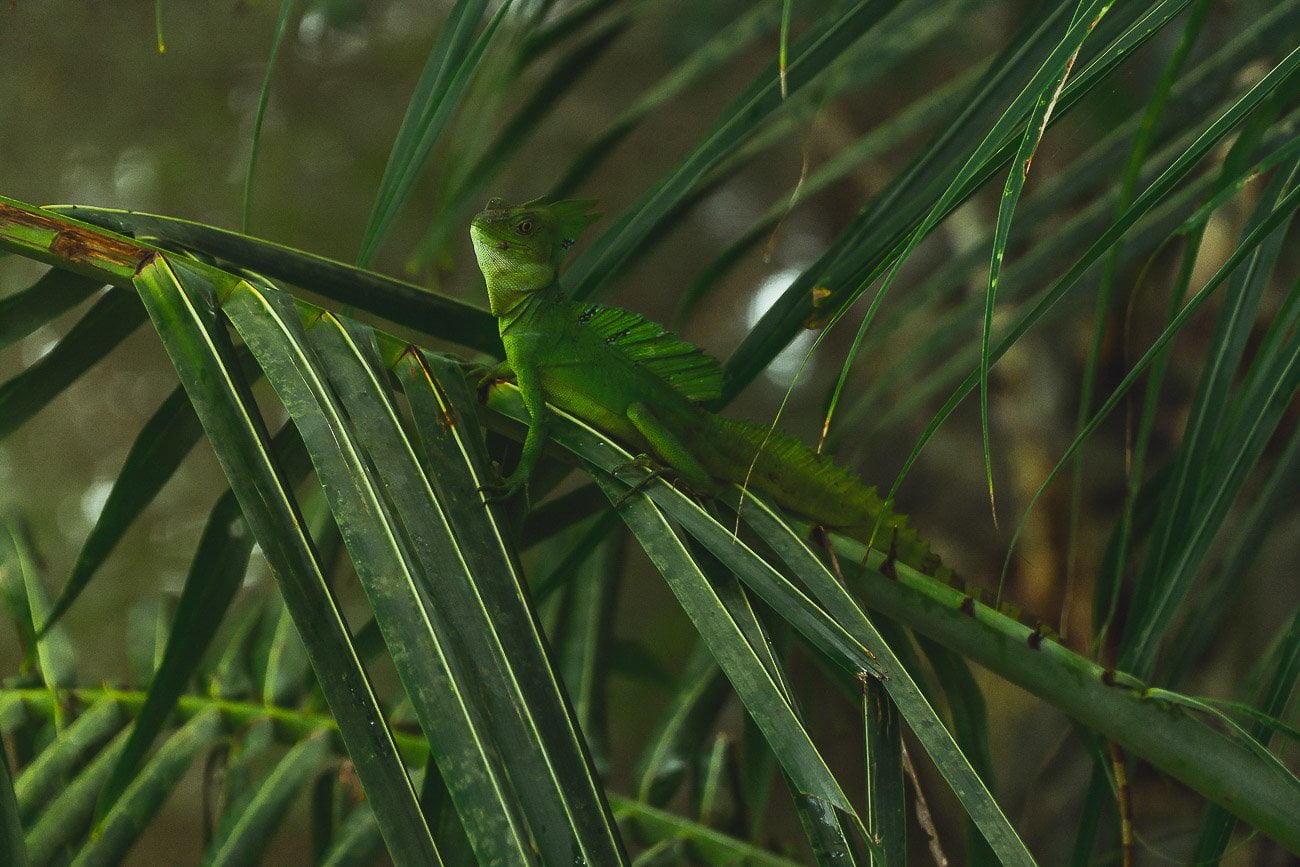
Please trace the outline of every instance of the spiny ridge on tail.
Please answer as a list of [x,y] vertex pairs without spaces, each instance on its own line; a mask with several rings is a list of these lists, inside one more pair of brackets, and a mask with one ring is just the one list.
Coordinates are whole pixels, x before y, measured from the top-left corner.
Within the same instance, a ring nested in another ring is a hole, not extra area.
[[892,551],[897,561],[947,583],[956,576],[907,522],[907,517],[886,508],[875,487],[866,485],[858,476],[808,447],[798,438],[751,423],[722,417],[715,417],[721,428],[744,444],[740,458],[742,477],[731,480],[741,484],[760,445],[762,451],[749,481],[751,487],[773,498],[781,506],[887,553]]

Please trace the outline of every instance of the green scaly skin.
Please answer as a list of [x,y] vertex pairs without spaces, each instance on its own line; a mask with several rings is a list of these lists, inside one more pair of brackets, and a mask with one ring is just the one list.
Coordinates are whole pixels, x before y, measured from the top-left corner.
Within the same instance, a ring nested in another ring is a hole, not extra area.
[[715,361],[634,314],[603,306],[571,301],[560,289],[557,277],[566,250],[597,217],[588,212],[593,201],[540,199],[513,207],[496,198],[471,223],[471,235],[510,368],[531,420],[518,466],[501,482],[508,496],[528,482],[546,442],[550,403],[666,464],[693,490],[711,494],[727,483],[747,484],[787,510],[888,552],[891,547],[897,560],[944,581],[954,575],[906,523],[906,517],[885,509],[876,489],[793,438],[753,424],[719,416],[700,408],[696,402],[717,396],[722,374]]

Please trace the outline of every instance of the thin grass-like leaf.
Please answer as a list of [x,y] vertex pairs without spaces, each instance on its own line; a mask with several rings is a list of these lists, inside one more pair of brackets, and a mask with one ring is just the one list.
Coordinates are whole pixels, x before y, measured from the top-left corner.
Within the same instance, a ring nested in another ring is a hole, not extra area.
[[[842,182],[845,176],[874,157],[893,148],[914,134],[936,116],[944,116],[956,110],[982,68],[977,66],[892,116],[811,172],[803,182],[795,208],[834,183]],[[770,208],[739,237],[695,276],[681,299],[676,318],[678,322],[686,320],[709,294],[718,288],[724,276],[756,245],[768,237],[791,212],[789,200],[782,200]]]
[[[1140,124],[1122,171],[1117,192],[1116,212],[1121,213],[1129,206],[1136,192],[1142,166],[1153,144],[1162,114],[1184,64],[1204,25],[1210,6],[1209,0],[1196,0],[1189,13],[1182,33],[1143,112]],[[1112,314],[1111,306],[1120,262],[1121,245],[1117,244],[1107,257],[1097,293],[1092,335],[1079,392],[1078,410],[1075,425],[1076,432],[1086,421],[1086,416],[1091,407],[1107,324]],[[1079,522],[1082,508],[1085,453],[1081,451],[1075,460],[1072,478],[1070,517],[1066,556],[1066,606],[1072,593]],[[1131,472],[1139,479],[1142,473],[1142,460]],[[1063,609],[1061,621],[1064,625],[1069,620]]]
[[577,721],[597,768],[604,770],[609,767],[608,692],[619,575],[616,567],[622,562],[620,541],[624,538],[621,534],[599,544],[594,556],[575,574],[559,607],[559,617],[555,628],[549,631],[557,670],[561,678]]
[[[1213,518],[1212,497],[1221,500],[1219,519],[1244,478],[1230,470],[1233,465],[1240,466],[1247,449],[1255,426],[1241,425],[1239,438],[1227,440],[1240,456],[1230,464],[1227,460],[1212,461],[1216,447],[1215,436],[1232,430],[1231,415],[1225,413],[1236,369],[1253,331],[1255,313],[1287,232],[1289,214],[1277,214],[1283,192],[1300,173],[1300,163],[1277,171],[1245,229],[1246,238],[1230,260],[1238,263],[1245,258],[1242,249],[1250,243],[1250,257],[1245,269],[1232,277],[1215,331],[1211,353],[1195,399],[1172,481],[1167,490],[1150,551],[1136,587],[1132,621],[1126,629],[1120,663],[1144,676],[1153,668],[1158,640],[1192,582],[1194,571],[1218,524]],[[1288,388],[1286,375],[1265,378],[1266,388],[1281,395],[1284,406],[1294,387]],[[1271,219],[1276,227],[1270,237],[1255,237],[1257,227]],[[1270,432],[1279,412],[1270,425],[1259,413],[1270,401],[1251,414]],[[1278,346],[1283,358],[1297,351]],[[1268,353],[1256,362],[1263,365],[1273,353]]]
[[1250,508],[1229,540],[1227,549],[1206,583],[1201,602],[1190,612],[1185,623],[1169,644],[1164,665],[1170,684],[1178,684],[1196,663],[1196,659],[1216,634],[1224,618],[1231,616],[1233,599],[1239,595],[1243,578],[1248,575],[1263,546],[1268,530],[1275,526],[1289,507],[1294,491],[1300,488],[1300,429],[1297,429],[1268,473],[1263,487],[1256,495]]
[[770,30],[777,20],[780,10],[775,0],[766,0],[752,6],[727,24],[664,77],[646,90],[598,135],[585,144],[561,175],[551,186],[548,194],[558,197],[570,196],[591,173],[651,112],[668,103],[690,86],[713,73],[756,38]]
[[[998,527],[988,411],[989,350],[1001,268],[1010,234],[1011,223],[1037,151],[1058,99],[1082,47],[1080,42],[1069,56],[1055,81],[1050,80],[1040,94],[1025,126],[1025,132],[1011,165],[999,204],[993,236],[980,345],[980,413],[986,483],[993,526]],[[848,370],[847,364],[835,391],[837,398]],[[1096,11],[1097,16],[1104,15],[1107,9],[1103,7]],[[827,412],[828,419],[834,408],[834,404]],[[871,317],[863,320],[864,327]],[[1084,11],[1082,2],[1079,11]]]
[[227,822],[204,854],[204,864],[256,863],[261,857],[283,815],[325,757],[329,744],[329,733],[321,732],[302,741],[285,754],[238,809],[226,815]]
[[904,783],[901,716],[895,703],[889,696],[880,680],[867,679],[862,682],[866,769],[867,808],[869,829],[878,842],[884,856],[880,863],[886,867],[900,867],[907,863],[907,804]]
[[262,694],[265,704],[276,706],[288,705],[301,696],[310,676],[309,661],[294,626],[291,614],[286,607],[280,606],[273,621],[274,626],[267,651],[267,663],[262,685]]
[[412,264],[417,268],[427,267],[454,234],[463,231],[465,211],[482,197],[486,188],[554,107],[626,29],[631,9],[625,9],[622,14],[608,22],[564,57],[515,112],[467,172],[463,180],[441,204],[432,226],[421,243]]
[[[592,296],[620,272],[620,267],[669,211],[731,148],[749,134],[783,102],[774,60],[725,110],[701,143],[664,179],[628,208],[572,265],[565,277],[571,295],[580,299]],[[837,16],[821,21],[795,45],[785,80],[790,94],[796,93],[898,4],[892,0],[881,2],[859,0]]]
[[[20,634],[44,685],[52,691],[73,686],[76,682],[77,666],[76,651],[65,629],[58,627],[40,636],[36,637],[36,624],[45,622],[51,607],[38,565],[39,561],[26,525],[14,519],[0,520],[0,562],[5,564],[3,580],[11,585],[9,592],[20,599],[24,614]],[[56,715],[61,725],[62,712]]]
[[681,838],[689,841],[693,852],[707,865],[751,864],[757,867],[792,867],[797,863],[718,832],[699,824],[633,799],[611,796],[611,804],[618,819],[631,825],[649,841],[667,840]]
[[451,118],[492,37],[512,4],[512,0],[505,0],[477,40],[470,44],[474,31],[487,5],[486,0],[459,0],[449,13],[410,101],[406,115],[396,137],[362,241],[357,263],[367,267],[374,259],[380,246],[415,184],[438,137]]
[[[1069,447],[1031,499],[1025,515],[1079,447],[1108,414],[1182,326],[1219,285],[1262,243],[1275,228],[1291,218],[1300,202],[1300,186],[1290,192],[1267,217],[1253,229],[1224,264],[1188,302],[1116,387]],[[1141,643],[1141,637],[1153,634],[1141,631],[1121,655],[1121,665],[1131,669],[1136,662],[1138,670],[1146,671],[1154,663],[1155,649],[1151,642]],[[1262,448],[1263,442],[1251,441],[1260,426],[1267,426],[1266,416],[1256,417],[1249,437],[1239,443],[1233,464],[1240,466],[1249,450]],[[1207,545],[1206,532],[1213,522],[1214,507],[1203,511],[1189,538]],[[1172,616],[1171,606],[1177,587],[1161,593],[1160,605],[1147,609],[1166,619]],[[1224,499],[1233,487],[1231,478],[1222,477],[1213,495],[1220,501],[1211,505],[1226,510]],[[1196,546],[1190,545],[1182,549],[1174,574],[1180,577],[1195,555]],[[1295,366],[1300,357],[1300,348],[1295,348],[1286,363],[1288,372],[1300,369]],[[1027,519],[1023,516],[1011,541],[1013,546]],[[1284,389],[1287,378],[1275,381],[1275,389]],[[1280,411],[1272,413],[1275,423]]]
[[[1044,293],[1034,305],[1017,320],[990,354],[990,362],[999,358],[1077,283],[1093,262],[1189,171],[1194,164],[1261,102],[1300,65],[1300,49],[1295,49],[1200,135],[1197,140],[1142,193],[1120,219],[1113,223],[1050,289]],[[978,369],[961,383],[928,425],[912,449],[886,499],[893,500],[900,484],[933,434],[978,382]],[[1205,289],[1198,297],[1204,300]]]
[[[130,739],[103,790],[98,815],[104,815],[132,781],[156,736],[163,729],[179,698],[185,693],[202,658],[243,581],[254,541],[234,495],[228,491],[213,507],[193,559],[172,622],[165,649],[149,686],[145,702],[136,714]],[[309,467],[297,430],[288,425],[272,442],[272,451],[291,486],[304,479]]]
[[0,852],[5,862],[16,867],[26,867],[28,862],[26,849],[23,838],[23,831],[15,796],[8,754],[0,755]]
[[126,742],[127,734],[124,730],[105,746],[94,758],[60,789],[54,798],[44,803],[44,808],[34,822],[29,822],[25,838],[30,863],[39,867],[52,861],[61,850],[80,839],[83,832],[91,821],[100,788],[109,774],[118,754]]
[[[948,210],[975,192],[1011,155],[1015,144],[1007,140],[1018,128],[1033,101],[1086,34],[1085,21],[1075,25],[1064,40],[1056,31],[1077,4],[1066,1],[1051,7],[1044,4],[1026,28],[991,67],[988,76],[970,97],[967,106],[916,158],[793,283],[756,324],[726,364],[725,402],[751,381],[814,313],[821,322],[840,314],[899,259],[900,253],[925,233],[918,230],[925,222],[936,223]],[[1172,18],[1188,0],[1171,0],[1148,7],[1119,5],[1103,19],[1102,29],[1111,23],[1118,36],[1091,40],[1106,47],[1086,62],[1060,96],[1053,117],[1059,119],[1115,65]],[[1088,14],[1104,0],[1097,0],[1083,14]],[[1044,45],[1052,45],[1051,55],[1044,57]],[[1014,110],[1005,104],[1014,97]]]
[[634,789],[638,800],[651,806],[663,806],[675,795],[702,743],[713,726],[730,692],[726,678],[704,643],[698,641],[678,684],[654,732],[643,749],[634,773]]
[[18,776],[15,786],[19,814],[26,823],[32,821],[46,805],[50,803],[72,775],[72,770],[90,758],[111,738],[120,732],[127,717],[125,710],[119,702],[110,699],[97,702],[87,709],[29,764]]
[[293,0],[282,0],[276,24],[275,31],[263,78],[254,120],[248,166],[245,174],[241,226],[242,233],[249,233],[252,205],[252,197],[257,159],[260,148],[262,128],[269,100],[272,75],[293,6]]
[[98,824],[88,843],[79,850],[72,863],[81,867],[118,864],[144,829],[154,821],[166,798],[199,754],[210,747],[221,732],[221,715],[215,708],[197,715],[169,737],[156,754],[144,767],[114,806]]
[[362,867],[373,863],[377,852],[382,845],[382,839],[369,802],[362,802],[355,807],[338,829],[331,847],[320,860],[321,867]]

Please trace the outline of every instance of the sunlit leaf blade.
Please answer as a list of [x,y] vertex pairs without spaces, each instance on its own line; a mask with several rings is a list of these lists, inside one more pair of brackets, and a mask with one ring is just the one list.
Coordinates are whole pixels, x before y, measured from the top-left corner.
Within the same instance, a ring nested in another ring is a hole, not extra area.
[[259,783],[247,798],[226,814],[225,823],[205,853],[204,864],[257,863],[261,857],[284,813],[326,756],[330,735],[325,731],[302,740],[285,754]]
[[0,439],[9,435],[72,384],[135,330],[145,318],[144,309],[131,291],[113,287],[102,297],[51,350],[28,368],[0,386]]
[[425,288],[307,252],[216,227],[177,218],[120,210],[64,205],[48,209],[118,231],[164,237],[193,250],[200,251],[271,277],[290,283],[397,324],[471,348],[500,355],[500,342],[495,319],[485,310]]
[[365,267],[373,261],[383,240],[405,202],[437,140],[456,108],[498,26],[511,6],[512,0],[504,2],[480,35],[471,45],[474,31],[487,5],[486,0],[459,0],[448,14],[409,104],[406,115],[395,139],[362,242],[357,262]]
[[613,502],[628,496],[620,511],[633,534],[664,577],[756,723],[760,726],[797,790],[850,814],[854,810],[806,732],[751,646],[663,514],[643,493],[626,494],[626,489],[616,481],[597,478]]
[[169,737],[136,777],[114,806],[98,824],[88,843],[80,849],[72,863],[79,865],[109,865],[119,863],[141,833],[156,817],[166,798],[200,753],[210,747],[221,732],[221,717],[218,709],[212,708],[195,716]]
[[88,708],[28,765],[16,779],[15,789],[20,817],[28,822],[34,819],[73,775],[73,770],[90,758],[121,730],[127,717],[125,708],[117,701],[103,700]]
[[828,610],[874,653],[884,671],[883,686],[971,818],[975,822],[1003,863],[1032,864],[1033,859],[977,774],[909,673],[863,611],[788,525],[752,494],[741,515],[813,592]]
[[0,349],[5,348],[35,331],[61,314],[85,300],[102,287],[102,283],[56,267],[51,269],[30,287],[0,299]]
[[[517,857],[529,847],[528,834],[506,792],[500,760],[480,735],[475,709],[466,703],[473,691],[448,667],[455,662],[448,648],[449,631],[440,628],[429,590],[440,570],[464,570],[446,534],[444,521],[431,493],[409,483],[387,492],[410,498],[410,503],[388,504],[380,481],[368,466],[367,453],[377,464],[398,457],[392,450],[402,448],[393,411],[375,389],[372,372],[342,337],[338,320],[326,313],[315,324],[309,344],[292,297],[243,282],[236,284],[222,305],[301,433],[392,658],[424,732],[444,768],[455,770],[448,782],[480,857]],[[407,505],[421,508],[428,519],[418,532],[401,527],[399,516]],[[363,398],[384,408],[383,415],[346,410],[336,391],[352,403]],[[362,425],[370,448],[366,448],[353,425]],[[318,360],[316,348],[331,340]]]
[[[574,836],[580,852],[597,862],[618,863],[626,859],[581,729],[548,657],[546,640],[541,631],[501,529],[491,512],[481,507],[481,490],[492,479],[477,419],[477,403],[458,363],[445,357],[407,351],[395,368],[409,401],[427,467],[447,507],[457,543],[474,579],[464,586],[448,581],[441,591],[462,626],[460,649],[481,669],[490,664],[498,670],[499,686],[483,696],[499,739],[512,750],[512,781],[536,827],[555,806],[564,810],[565,835]],[[558,839],[550,844],[562,850],[573,844]],[[546,798],[554,807],[527,802]]]
[[274,572],[303,639],[368,797],[374,802],[384,836],[395,859],[439,864],[437,852],[377,701],[351,643],[351,637],[321,571],[295,505],[269,453],[267,437],[249,396],[231,368],[225,335],[215,317],[218,285],[228,292],[234,279],[196,264],[156,257],[141,272],[136,283],[209,437],[246,517]]
[[[499,666],[490,683],[483,668],[496,660],[466,642],[482,637],[482,625],[466,620],[455,590],[472,586],[472,573],[467,570],[467,555],[452,534],[448,519],[418,461],[414,444],[407,436],[379,379],[380,364],[371,330],[324,315],[307,333],[375,469],[375,480],[389,500],[393,532],[405,537],[414,605],[423,608],[431,640],[437,642],[449,696],[464,704],[463,743],[449,742],[435,758],[475,851],[480,854],[514,848],[513,858],[537,844],[543,852],[569,851],[572,839],[557,840],[548,834],[563,820],[548,812],[556,809],[554,798],[530,798],[499,755],[504,745],[536,750],[535,742],[518,743],[522,731],[503,738],[499,724],[520,715],[517,707],[497,715],[490,697],[510,692],[510,680],[501,678]],[[430,687],[411,677],[407,691],[430,739],[449,737],[436,727],[448,728],[446,711],[422,705],[430,700],[419,693]],[[395,613],[385,609],[371,590],[377,621],[402,671],[408,651],[393,647],[393,636],[403,642],[421,634],[384,622]],[[490,779],[492,789],[468,773],[467,753],[474,748],[483,754],[473,760],[487,770],[475,772]],[[339,516],[347,540],[348,526]]]

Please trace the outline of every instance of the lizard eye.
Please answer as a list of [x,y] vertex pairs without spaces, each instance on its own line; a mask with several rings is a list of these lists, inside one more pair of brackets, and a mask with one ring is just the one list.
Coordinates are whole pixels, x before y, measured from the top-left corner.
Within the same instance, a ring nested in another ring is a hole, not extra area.
[[520,222],[515,226],[515,230],[518,234],[526,236],[532,233],[534,227],[533,220],[527,219]]

